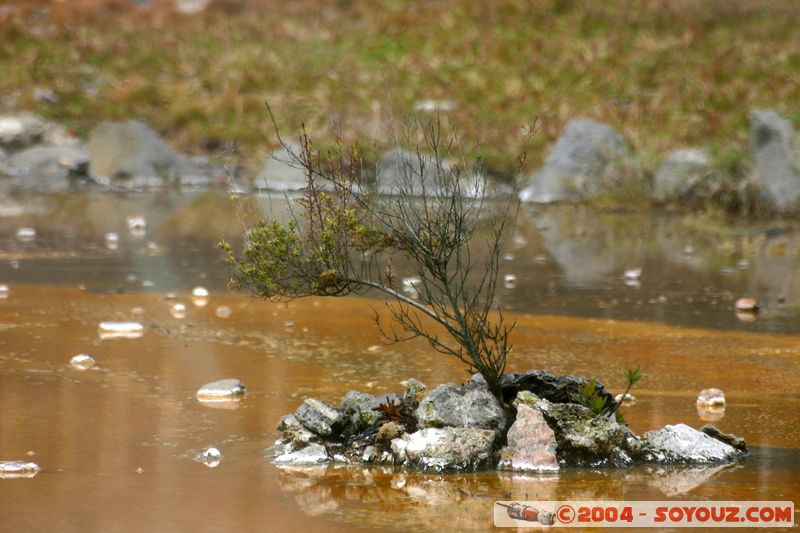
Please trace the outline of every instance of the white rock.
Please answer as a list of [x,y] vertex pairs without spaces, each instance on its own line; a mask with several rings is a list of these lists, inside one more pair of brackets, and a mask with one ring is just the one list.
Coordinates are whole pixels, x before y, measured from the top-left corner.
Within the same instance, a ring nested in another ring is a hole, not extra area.
[[5,299],[9,296],[10,290],[8,286],[4,284],[0,284],[0,299]]
[[142,216],[129,216],[126,220],[129,230],[133,231],[134,230],[141,230],[146,229],[146,219]]
[[34,240],[36,237],[37,233],[35,229],[30,227],[22,227],[17,229],[16,234],[16,238],[21,241],[26,242]]
[[37,464],[32,462],[16,461],[0,461],[0,479],[5,478],[33,478],[41,469]]
[[192,292],[192,296],[200,298],[205,298],[209,297],[209,292],[206,288],[199,286],[193,288]]
[[196,460],[206,465],[207,467],[212,468],[218,467],[222,460],[222,454],[217,448],[213,447],[209,447],[197,456]]
[[754,313],[759,310],[760,306],[757,300],[753,298],[739,298],[735,303],[735,307],[736,311],[743,312],[749,312]]
[[137,322],[124,322],[106,321],[100,323],[98,327],[101,339],[112,339],[117,338],[136,339],[142,337],[144,333],[144,326]]
[[240,380],[231,378],[217,381],[209,383],[201,387],[196,393],[198,400],[204,402],[227,401],[244,396],[246,393],[246,387]]
[[230,307],[226,306],[218,306],[215,311],[216,316],[222,318],[227,318],[232,314],[232,310]]
[[702,389],[696,401],[696,404],[701,407],[717,407],[725,405],[726,401],[724,393],[721,389],[716,388]]
[[96,361],[90,356],[86,354],[79,354],[71,358],[70,365],[75,369],[80,371],[84,371],[94,366]]
[[623,394],[619,393],[615,398],[615,402],[620,403],[627,405],[633,404],[638,400],[635,396],[629,393]]
[[660,430],[644,434],[644,457],[649,462],[672,464],[695,464],[728,462],[741,456],[743,454],[731,446],[684,424],[668,425]]
[[517,284],[517,277],[513,274],[506,274],[504,277],[504,286],[509,289],[514,288]]
[[415,102],[414,107],[414,112],[427,112],[431,113],[448,112],[454,111],[457,107],[454,101],[446,100],[425,99]]
[[623,277],[627,280],[637,280],[641,279],[642,275],[642,268],[635,268],[633,269],[629,269],[625,271]]
[[289,451],[280,455],[274,459],[274,463],[281,465],[307,465],[324,463],[329,462],[329,458],[327,452],[323,446],[319,444],[312,444],[297,451]]

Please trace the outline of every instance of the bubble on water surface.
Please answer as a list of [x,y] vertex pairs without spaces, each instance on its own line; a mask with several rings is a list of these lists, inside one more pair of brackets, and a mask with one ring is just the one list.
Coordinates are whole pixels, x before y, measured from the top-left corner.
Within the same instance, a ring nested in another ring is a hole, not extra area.
[[95,361],[92,357],[87,354],[79,354],[71,358],[70,362],[70,366],[77,370],[82,371],[87,370],[95,365]]
[[226,306],[219,306],[215,309],[215,313],[217,317],[223,318],[227,318],[232,314],[232,310],[230,307]]
[[510,289],[516,287],[517,283],[517,277],[513,274],[506,274],[504,277],[504,287]]

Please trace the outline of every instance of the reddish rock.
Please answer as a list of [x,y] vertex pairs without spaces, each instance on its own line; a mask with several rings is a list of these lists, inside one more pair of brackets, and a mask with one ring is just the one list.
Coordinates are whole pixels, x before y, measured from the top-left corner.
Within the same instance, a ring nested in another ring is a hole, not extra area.
[[555,435],[551,428],[547,425],[541,412],[524,404],[519,404],[516,419],[509,430],[507,439],[509,444],[502,449],[498,469],[528,472],[554,472],[559,470],[556,454],[557,445]]

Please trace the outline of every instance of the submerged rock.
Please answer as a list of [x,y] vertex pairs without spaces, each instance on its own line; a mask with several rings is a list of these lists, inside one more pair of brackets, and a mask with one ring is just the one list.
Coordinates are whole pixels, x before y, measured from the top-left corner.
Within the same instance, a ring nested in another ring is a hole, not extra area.
[[405,444],[393,442],[393,447],[403,448],[409,465],[415,466],[425,470],[431,470],[439,472],[448,471],[474,471],[488,463],[491,457],[495,436],[494,431],[472,428],[447,428],[427,428],[411,434],[404,438]]
[[70,366],[75,369],[81,371],[87,370],[95,365],[95,360],[90,356],[86,354],[79,354],[71,358],[70,362]]
[[643,437],[643,456],[646,461],[665,464],[687,464],[724,463],[733,461],[745,455],[742,451],[738,450],[734,447],[684,424],[669,425],[659,430],[646,433]]
[[0,461],[0,479],[5,478],[33,478],[41,469],[37,464],[32,462],[16,461]]
[[522,404],[518,406],[516,419],[509,430],[507,436],[508,444],[501,452],[501,457],[497,469],[527,472],[554,472],[559,470],[556,454],[557,444],[554,432],[546,423],[541,412],[526,405]]
[[132,339],[136,339],[142,337],[144,333],[144,326],[137,322],[124,322],[107,321],[99,323],[98,328],[101,339],[113,339],[117,338]]
[[230,378],[209,383],[204,385],[196,392],[197,399],[203,402],[228,401],[237,399],[243,397],[246,393],[246,387],[242,381],[234,378]]
[[274,463],[281,465],[309,465],[327,463],[330,459],[324,446],[317,444],[312,444],[299,450],[294,450],[290,448],[273,459]]
[[696,406],[706,408],[713,407],[724,407],[726,402],[724,392],[720,389],[716,388],[702,389],[696,401]]
[[215,468],[221,464],[222,458],[222,454],[216,447],[210,447],[197,456],[196,460],[204,464],[210,468]]
[[314,433],[321,436],[326,437],[339,433],[343,427],[344,423],[344,416],[338,409],[334,408],[319,400],[312,398],[307,398],[296,411],[294,415],[297,420],[305,427]]
[[440,385],[431,391],[420,403],[416,413],[420,426],[425,427],[452,427],[475,428],[494,430],[504,430],[506,423],[504,410],[497,400],[486,387],[473,384],[464,386],[450,383]]

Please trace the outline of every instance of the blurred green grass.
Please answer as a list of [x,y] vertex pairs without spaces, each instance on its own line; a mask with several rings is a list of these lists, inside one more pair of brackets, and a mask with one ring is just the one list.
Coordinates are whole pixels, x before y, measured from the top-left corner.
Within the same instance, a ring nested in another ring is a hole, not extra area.
[[[252,166],[276,143],[263,104],[267,98],[289,136],[304,122],[320,147],[332,146],[337,134],[369,146],[384,139],[387,115],[400,120],[413,114],[415,102],[426,99],[453,101],[457,107],[445,117],[467,146],[477,146],[492,173],[512,173],[527,140],[523,129],[537,116],[542,129],[534,138],[527,164],[534,169],[568,120],[584,115],[609,123],[625,135],[652,169],[670,148],[691,145],[705,147],[718,154],[740,153],[746,141],[750,109],[770,106],[787,114],[797,123],[800,116],[800,3],[795,0],[655,0],[600,2],[560,0],[542,1],[339,1],[219,0],[199,15],[179,15],[157,6],[138,10],[123,0],[54,2],[28,0],[16,9],[0,10],[0,101],[4,111],[26,109],[66,124],[83,136],[100,120],[137,117],[147,120],[177,148],[190,152],[220,151],[233,142]],[[35,102],[34,87],[51,88],[59,97],[59,103]],[[736,164],[727,156],[723,165]]]

